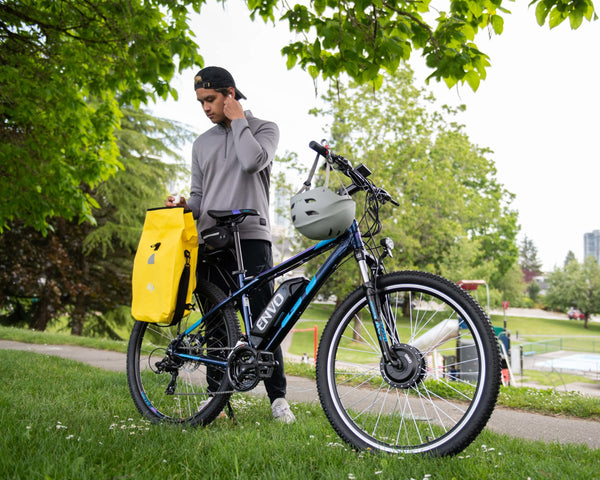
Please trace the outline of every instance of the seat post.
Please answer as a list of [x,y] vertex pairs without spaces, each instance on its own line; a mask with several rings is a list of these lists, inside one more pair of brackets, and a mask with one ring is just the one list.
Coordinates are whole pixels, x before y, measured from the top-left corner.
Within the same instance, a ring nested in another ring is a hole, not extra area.
[[239,227],[237,223],[231,222],[231,227],[233,234],[234,243],[236,260],[237,264],[237,271],[231,273],[238,275],[238,283],[240,288],[244,286],[246,272],[244,267],[240,236]]

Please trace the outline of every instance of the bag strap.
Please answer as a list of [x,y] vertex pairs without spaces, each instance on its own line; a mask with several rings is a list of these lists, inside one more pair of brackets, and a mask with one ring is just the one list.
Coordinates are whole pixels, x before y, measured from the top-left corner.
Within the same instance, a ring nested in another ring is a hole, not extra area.
[[170,325],[175,325],[181,320],[185,311],[188,306],[186,302],[189,284],[191,265],[191,255],[189,250],[185,250],[184,253],[186,260],[180,279],[178,289],[175,310],[173,318]]

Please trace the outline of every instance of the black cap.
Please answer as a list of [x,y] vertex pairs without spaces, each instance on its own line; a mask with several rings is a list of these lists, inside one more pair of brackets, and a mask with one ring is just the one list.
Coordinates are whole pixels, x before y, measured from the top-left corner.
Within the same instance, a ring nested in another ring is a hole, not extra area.
[[196,90],[200,88],[211,89],[216,89],[232,87],[234,88],[236,93],[235,98],[236,100],[245,99],[247,98],[236,88],[235,82],[231,74],[223,68],[214,66],[210,66],[205,68],[204,68],[197,73],[194,79],[194,89]]

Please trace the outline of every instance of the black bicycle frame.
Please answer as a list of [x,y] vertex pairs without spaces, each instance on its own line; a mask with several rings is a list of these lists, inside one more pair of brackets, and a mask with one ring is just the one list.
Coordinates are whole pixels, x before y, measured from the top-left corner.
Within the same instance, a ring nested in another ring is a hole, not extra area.
[[[357,222],[355,220],[345,233],[333,239],[321,241],[304,251],[265,271],[254,277],[249,278],[241,277],[239,282],[244,284],[226,299],[214,307],[195,323],[189,327],[179,336],[178,340],[191,333],[203,322],[210,320],[223,306],[238,301],[247,306],[248,292],[265,284],[275,278],[279,277],[331,249],[336,248],[321,266],[279,324],[273,324],[265,333],[261,343],[267,345],[262,349],[273,352],[280,344],[292,328],[326,281],[348,255],[354,252],[357,260],[364,259],[364,245]],[[374,299],[374,290],[370,284],[368,288],[369,305],[383,349],[387,351],[385,328],[379,318]],[[177,356],[195,361],[226,367],[227,361],[206,357],[174,352]],[[252,320],[248,308],[241,308],[242,315],[248,340],[250,346],[256,349],[257,345],[252,345],[249,333],[252,327]],[[177,339],[174,344],[178,344]]]

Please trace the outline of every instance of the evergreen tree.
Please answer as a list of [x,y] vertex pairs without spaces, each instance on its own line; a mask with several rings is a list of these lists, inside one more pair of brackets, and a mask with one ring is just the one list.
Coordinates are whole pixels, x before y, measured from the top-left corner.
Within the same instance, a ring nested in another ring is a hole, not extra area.
[[520,246],[519,257],[519,262],[522,269],[527,272],[531,272],[531,274],[538,275],[542,272],[542,264],[538,257],[538,251],[532,240],[525,236]]
[[[0,236],[0,290],[6,312],[3,323],[25,326],[38,330],[45,330],[49,323],[63,314],[69,314],[71,333],[81,335],[87,320],[92,320],[87,327],[88,332],[118,337],[114,324],[107,321],[106,313],[130,304],[131,286],[130,280],[134,254],[137,247],[146,209],[163,205],[168,191],[166,185],[184,171],[175,149],[190,133],[180,125],[173,122],[155,118],[140,110],[125,107],[122,111],[121,129],[117,138],[120,154],[119,160],[123,167],[116,175],[88,192],[95,205],[94,214],[99,225],[95,227],[89,223],[57,218],[48,223],[52,228],[46,236],[19,221],[12,221],[9,229]],[[164,161],[169,158],[177,162],[171,164]]]

